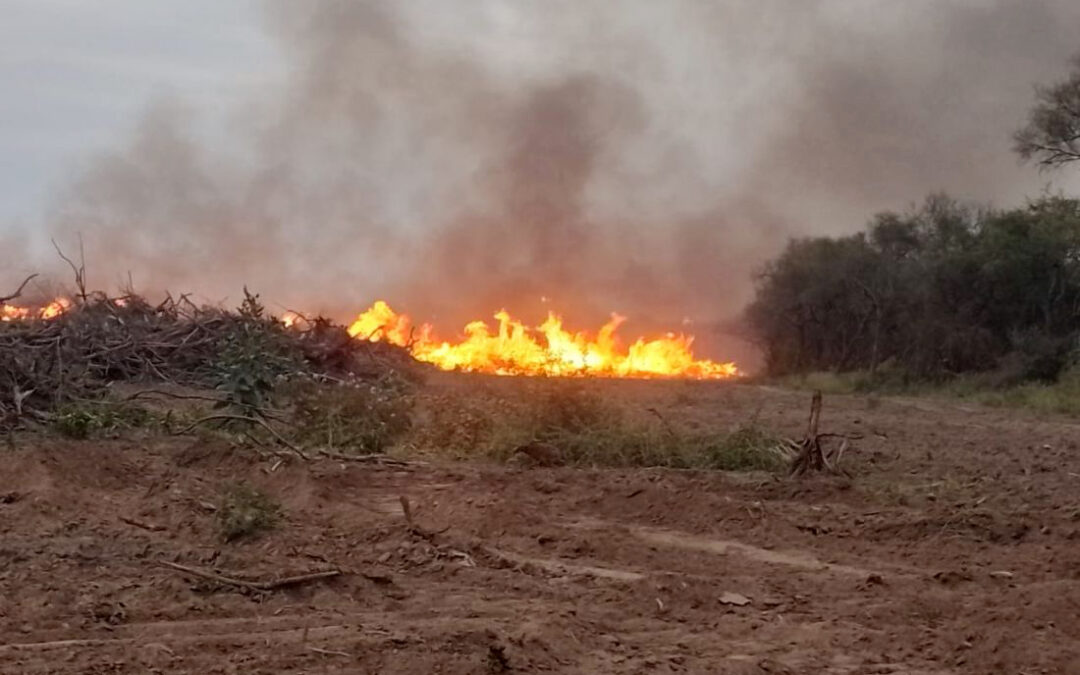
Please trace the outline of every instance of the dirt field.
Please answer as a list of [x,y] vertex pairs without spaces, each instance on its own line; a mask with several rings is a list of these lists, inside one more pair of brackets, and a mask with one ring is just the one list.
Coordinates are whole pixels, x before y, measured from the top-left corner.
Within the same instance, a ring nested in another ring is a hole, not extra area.
[[[437,461],[407,469],[329,462],[275,464],[203,439],[165,438],[75,441],[20,437],[0,455],[0,673],[775,673],[808,674],[1080,673],[1080,426],[1068,420],[922,400],[826,397],[822,429],[863,435],[845,459],[855,479],[814,478],[791,483],[768,475],[635,470],[538,469]],[[745,385],[637,382],[592,384],[633,406],[658,408],[674,425],[733,425],[755,416],[760,424],[797,437],[805,423],[808,395]],[[215,528],[214,506],[223,484],[243,477],[281,500],[285,516],[280,528],[256,539],[224,544]],[[340,568],[342,577],[268,592],[243,591],[167,569],[161,560],[256,580]],[[460,396],[472,385],[466,377],[432,384]],[[402,514],[401,496],[411,502],[417,527],[410,530]]]

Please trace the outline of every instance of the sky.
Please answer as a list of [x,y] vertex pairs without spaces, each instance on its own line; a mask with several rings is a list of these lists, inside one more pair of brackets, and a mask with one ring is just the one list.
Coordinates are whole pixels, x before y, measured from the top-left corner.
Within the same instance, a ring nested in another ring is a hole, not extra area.
[[247,0],[186,0],[182,2],[140,2],[128,0],[0,0],[0,167],[0,227],[11,229],[39,224],[53,190],[94,153],[121,142],[152,98],[176,94],[202,108],[225,108],[236,104],[283,65],[258,17],[258,4]]
[[1077,193],[1070,173],[1041,174],[1010,153],[1010,134],[1023,122],[1035,84],[1062,77],[1075,50],[1080,4],[1069,0],[791,0],[730,1],[478,0],[462,4],[437,0],[185,0],[0,0],[0,231],[8,276],[57,268],[46,244],[51,236],[70,246],[82,235],[97,283],[114,286],[130,274],[145,291],[191,290],[210,301],[235,298],[245,282],[280,304],[343,317],[382,296],[420,316],[453,324],[507,306],[536,315],[545,297],[571,316],[595,324],[615,310],[650,326],[728,326],[751,296],[753,273],[791,237],[857,231],[876,211],[905,209],[941,189],[965,200],[1011,207],[1046,189]]

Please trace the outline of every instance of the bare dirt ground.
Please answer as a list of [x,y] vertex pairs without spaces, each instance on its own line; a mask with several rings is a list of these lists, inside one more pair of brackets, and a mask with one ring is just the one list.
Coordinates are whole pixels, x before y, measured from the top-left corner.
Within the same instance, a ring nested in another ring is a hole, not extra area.
[[[822,430],[863,434],[845,460],[854,480],[819,477],[793,482],[761,474],[730,475],[656,470],[526,469],[520,467],[440,462],[404,469],[332,462],[275,464],[203,439],[163,438],[75,441],[22,437],[0,456],[0,673],[832,673],[839,674],[1078,673],[1080,664],[1080,426],[1069,420],[931,401],[826,396]],[[630,405],[654,406],[677,425],[732,425],[750,419],[797,438],[805,423],[808,395],[754,386],[697,383],[595,383]],[[286,518],[278,529],[254,540],[222,544],[212,510],[223,484],[242,477],[281,500]],[[340,567],[348,575],[265,593],[245,592],[178,573],[162,560],[259,580]],[[410,500],[420,532],[410,529],[402,515],[400,496]],[[468,389],[465,377],[432,386]]]

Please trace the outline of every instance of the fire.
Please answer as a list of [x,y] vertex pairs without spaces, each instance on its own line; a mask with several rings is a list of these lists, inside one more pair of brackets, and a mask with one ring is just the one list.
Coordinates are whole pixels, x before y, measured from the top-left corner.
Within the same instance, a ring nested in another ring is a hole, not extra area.
[[70,308],[71,302],[65,298],[57,298],[41,309],[39,316],[43,319],[52,319],[62,314]]
[[[724,379],[738,376],[738,370],[734,363],[695,358],[692,349],[694,337],[683,334],[670,333],[655,339],[639,338],[626,346],[616,334],[626,318],[615,314],[594,334],[566,330],[561,317],[552,311],[538,327],[530,328],[504,310],[496,313],[494,326],[479,320],[468,323],[461,338],[454,342],[438,339],[429,324],[415,325],[407,315],[395,312],[385,301],[378,300],[348,327],[348,334],[357,339],[386,342],[406,348],[417,360],[430,363],[442,369],[505,375],[593,376],[630,378],[673,377],[707,379]],[[57,318],[73,306],[69,299],[61,297],[38,309],[0,304],[0,321]],[[281,320],[287,328],[305,320],[301,314],[287,311]],[[115,304],[122,306],[127,302],[119,298]]]
[[30,310],[24,307],[20,307],[4,304],[0,308],[0,320],[7,322],[8,321],[22,320],[30,317]]
[[7,322],[34,318],[51,319],[56,317],[68,310],[71,306],[71,301],[66,298],[61,297],[36,310],[25,307],[15,306],[6,304],[0,305],[0,321]]
[[494,314],[498,326],[494,329],[483,321],[474,321],[466,325],[463,338],[453,343],[436,339],[430,325],[415,326],[407,315],[395,313],[386,302],[379,300],[349,326],[349,334],[359,339],[387,342],[408,348],[414,357],[443,369],[509,375],[538,375],[561,376],[592,375],[610,377],[679,377],[705,379],[725,379],[738,375],[736,364],[694,358],[692,350],[693,336],[672,333],[650,340],[639,338],[624,348],[615,333],[626,318],[615,314],[593,336],[586,332],[571,332],[565,329],[561,318],[552,311],[536,329],[530,329],[503,310]]
[[292,327],[298,324],[303,319],[298,313],[291,311],[287,311],[281,316],[281,321],[285,327]]

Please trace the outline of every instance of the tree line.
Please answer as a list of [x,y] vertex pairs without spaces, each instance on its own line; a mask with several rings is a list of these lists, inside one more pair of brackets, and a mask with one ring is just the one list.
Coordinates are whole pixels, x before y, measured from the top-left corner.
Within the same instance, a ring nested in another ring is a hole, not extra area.
[[[756,280],[756,293],[746,315],[751,334],[764,353],[768,373],[783,374],[821,370],[889,370],[929,379],[976,371],[995,371],[1015,380],[1053,380],[1080,355],[1080,199],[1044,195],[1019,208],[993,209],[965,204],[938,193],[907,213],[885,213],[875,216],[863,231],[845,237],[811,237],[791,240],[781,254],[762,269]],[[1080,159],[1080,60],[1076,60],[1071,75],[1052,86],[1039,88],[1026,125],[1013,136],[1019,156],[1047,168],[1058,168]]]

